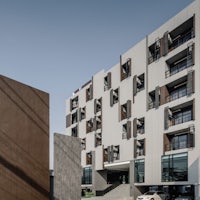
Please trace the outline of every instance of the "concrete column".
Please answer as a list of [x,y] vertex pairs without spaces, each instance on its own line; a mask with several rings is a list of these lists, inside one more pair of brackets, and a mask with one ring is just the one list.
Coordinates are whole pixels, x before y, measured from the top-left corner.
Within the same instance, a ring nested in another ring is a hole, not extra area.
[[95,196],[96,194],[96,183],[95,185],[96,181],[96,176],[94,175],[96,175],[95,171],[96,173],[95,168],[95,159],[96,161],[95,156],[95,151],[92,151],[92,191],[94,194]]
[[195,187],[195,200],[200,200],[200,184],[197,184],[193,187]]
[[130,196],[133,197],[134,195],[134,161],[132,161],[134,160],[130,161],[129,170],[129,175],[130,189]]

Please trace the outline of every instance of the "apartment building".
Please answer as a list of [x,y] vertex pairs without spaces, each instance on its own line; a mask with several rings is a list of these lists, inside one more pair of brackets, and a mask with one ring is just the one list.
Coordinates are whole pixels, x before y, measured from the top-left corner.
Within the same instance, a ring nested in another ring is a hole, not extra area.
[[200,0],[196,0],[183,10],[126,52],[119,57],[119,62],[107,71],[103,70],[93,76],[91,80],[78,89],[66,102],[66,130],[69,135],[81,138],[82,150],[81,157],[83,170],[82,187],[90,188],[98,195],[102,195],[117,184],[126,183],[130,184],[130,196],[136,196],[146,191],[158,189],[169,192],[171,196],[176,196],[186,194],[200,200],[200,145],[200,134],[200,87],[200,17]]
[[49,198],[50,183],[49,178],[49,94],[1,75],[0,76],[0,154],[0,199],[5,200],[48,200]]

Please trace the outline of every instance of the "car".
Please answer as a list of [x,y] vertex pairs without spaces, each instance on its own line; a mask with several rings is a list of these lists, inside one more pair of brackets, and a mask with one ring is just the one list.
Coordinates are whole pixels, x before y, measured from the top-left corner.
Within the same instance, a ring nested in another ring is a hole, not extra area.
[[175,200],[192,200],[192,197],[190,196],[185,196],[181,195],[181,196],[175,198]]
[[144,194],[137,197],[137,200],[167,200],[169,199],[169,195],[167,193],[160,191],[151,191],[144,193]]

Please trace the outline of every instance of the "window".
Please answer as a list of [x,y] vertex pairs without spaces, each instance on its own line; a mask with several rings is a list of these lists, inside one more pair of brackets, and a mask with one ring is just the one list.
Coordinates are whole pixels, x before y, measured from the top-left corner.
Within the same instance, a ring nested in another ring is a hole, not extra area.
[[82,138],[81,141],[81,149],[84,150],[86,149],[86,138]]
[[102,134],[100,131],[99,133],[95,133],[95,147],[100,146],[102,143]]
[[92,168],[90,167],[86,167],[88,168],[83,168],[82,185],[83,184],[92,184]]
[[145,129],[144,116],[143,118],[137,119],[137,133],[139,134],[143,134]]
[[104,162],[108,162],[108,148],[105,148],[103,152],[103,160]]
[[130,76],[131,76],[131,59],[130,58],[128,59],[127,60],[123,65],[121,63],[121,81],[125,79]]
[[96,122],[95,126],[96,131],[97,130],[102,128],[102,122],[101,115],[95,117],[95,124]]
[[150,109],[154,108],[158,108],[160,104],[160,88],[161,87],[157,86],[154,91],[150,92],[149,95],[149,99],[148,108]]
[[121,120],[128,118],[132,117],[131,116],[131,101],[129,100],[128,99],[127,103],[126,103],[122,105],[121,106]]
[[141,160],[135,160],[135,182],[138,183],[143,183],[144,181],[145,176],[143,175],[145,175],[144,170],[145,172],[144,167],[144,159],[139,159]]
[[86,107],[82,107],[84,108],[80,108],[79,112],[80,120],[80,121],[86,118]]
[[167,78],[173,75],[178,73],[183,70],[188,68],[194,65],[194,44],[192,43],[193,44],[189,44],[187,48],[174,56],[166,61],[167,67],[167,69],[165,73],[165,77]]
[[118,88],[114,90],[112,88],[110,91],[110,105],[111,107],[115,104],[119,102],[119,89]]
[[77,126],[71,129],[71,136],[76,137],[78,137],[78,126]]
[[144,156],[145,154],[145,139],[141,139],[143,140],[137,140],[136,143],[136,156]]
[[194,147],[194,125],[193,125],[186,129],[185,129],[170,133],[165,134],[164,137],[164,143],[165,151],[169,151],[181,149],[185,148],[189,148]]
[[86,133],[92,132],[94,127],[94,121],[95,120],[91,119],[87,121],[86,122]]
[[119,160],[119,155],[120,157],[119,150],[119,145],[115,146],[113,148],[113,161],[118,160]]
[[89,88],[86,89],[86,102],[92,100],[93,98],[93,87],[92,83],[89,87]]
[[91,165],[92,163],[92,152],[88,152],[87,154],[86,152],[86,165]]
[[72,114],[72,124],[79,122],[78,121],[78,113],[76,112]]
[[156,60],[158,60],[161,56],[161,47],[160,49],[161,45],[161,41],[158,37],[155,42],[155,43],[152,44],[149,48],[149,64],[155,61]]
[[74,109],[78,108],[78,96],[72,99],[70,99],[70,111],[74,110]]
[[106,91],[110,89],[111,87],[111,72],[108,72],[107,76],[105,77],[104,78],[104,91]]
[[169,128],[168,127],[184,123],[189,121],[194,120],[195,111],[194,108],[194,99],[193,101],[187,102],[184,104],[179,105],[175,107],[171,108],[166,107],[164,112],[165,118],[165,129]]
[[94,112],[95,114],[101,111],[102,109],[102,98],[98,98],[100,99],[95,99],[94,102]]
[[183,153],[179,154],[175,154],[162,156],[162,182],[179,181],[188,181],[188,154],[186,153]]
[[123,124],[122,127],[122,139],[130,139],[131,137],[131,121],[127,121],[127,123]]

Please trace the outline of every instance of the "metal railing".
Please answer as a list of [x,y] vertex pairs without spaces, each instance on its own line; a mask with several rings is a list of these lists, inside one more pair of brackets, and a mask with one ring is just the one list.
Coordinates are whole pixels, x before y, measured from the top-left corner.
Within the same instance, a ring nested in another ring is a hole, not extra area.
[[186,57],[186,59],[181,62],[180,62],[172,67],[170,67],[170,69],[165,72],[165,77],[167,78],[180,72],[180,71],[184,71],[182,70],[189,68],[191,65],[192,67],[192,59],[187,59]]
[[177,90],[177,93],[171,94],[166,97],[166,103],[169,102],[173,101],[182,97],[186,96],[187,94],[187,89],[185,86],[184,90],[179,91],[181,90]]

